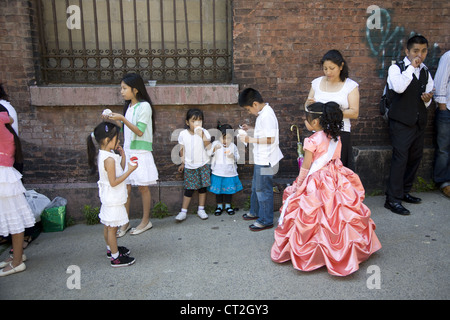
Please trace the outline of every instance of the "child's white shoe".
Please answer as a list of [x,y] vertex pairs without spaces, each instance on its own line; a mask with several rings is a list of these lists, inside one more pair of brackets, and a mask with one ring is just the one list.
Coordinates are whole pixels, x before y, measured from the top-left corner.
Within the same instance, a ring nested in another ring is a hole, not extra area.
[[176,217],[175,219],[178,221],[182,221],[186,219],[186,212],[181,211]]
[[206,212],[204,211],[206,210],[201,209],[203,210],[198,210],[197,213],[200,218],[204,220],[209,218],[208,217],[208,216]]

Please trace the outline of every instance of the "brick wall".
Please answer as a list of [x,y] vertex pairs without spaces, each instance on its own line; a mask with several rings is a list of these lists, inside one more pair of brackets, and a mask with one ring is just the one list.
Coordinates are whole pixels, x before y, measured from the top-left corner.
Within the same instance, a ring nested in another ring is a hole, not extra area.
[[[281,147],[285,156],[278,177],[291,179],[297,174],[296,155],[297,134],[289,130],[291,124],[297,124],[302,130],[302,137],[307,136],[303,124],[303,113],[300,109],[306,98],[312,79],[322,75],[319,63],[321,57],[328,49],[337,49],[342,52],[350,67],[350,77],[359,83],[361,96],[359,120],[352,122],[353,145],[367,147],[389,147],[387,128],[378,113],[378,102],[385,80],[379,73],[388,66],[395,51],[392,45],[385,48],[385,56],[372,53],[366,35],[367,8],[373,4],[388,10],[391,24],[389,38],[397,26],[404,32],[392,37],[394,43],[405,40],[411,31],[422,33],[429,39],[431,52],[426,63],[433,69],[442,53],[450,49],[450,22],[448,18],[450,5],[448,1],[360,1],[317,1],[281,0],[275,1],[233,0],[233,83],[238,84],[240,88],[253,87],[261,91],[263,96],[275,109],[281,127]],[[85,139],[97,122],[103,105],[93,106],[78,105],[74,100],[74,106],[35,106],[30,101],[30,86],[39,78],[38,37],[36,21],[36,1],[16,0],[0,0],[0,82],[3,82],[19,115],[19,122],[25,155],[25,182],[43,184],[70,183],[75,186],[79,183],[94,183],[97,179],[88,175],[85,151]],[[199,107],[204,110],[206,118],[205,128],[214,128],[217,120],[226,121],[236,126],[244,120],[253,118],[237,105],[226,105],[217,103],[198,105],[155,105],[155,111],[157,116],[154,153],[162,181],[182,181],[182,176],[176,172],[176,167],[170,160],[170,153],[176,142],[170,141],[170,135],[174,128],[183,127],[186,110],[191,107]],[[430,120],[426,138],[426,146],[432,146],[433,127],[431,122],[434,114],[430,112]],[[240,166],[241,178],[248,179],[251,175],[251,165]],[[373,30],[369,33],[377,49],[380,36],[379,31]],[[115,111],[121,111],[121,106],[111,107]],[[432,172],[429,161],[426,170]]]
[[0,82],[4,83],[7,91],[17,112],[22,113],[22,118],[27,117],[30,110],[29,97],[29,83],[35,79],[35,69],[34,64],[35,58],[35,51],[37,39],[36,26],[33,22],[35,11],[31,1],[0,0]]
[[[450,6],[448,1],[312,1],[268,1],[242,0],[234,2],[234,82],[243,87],[253,87],[259,89],[265,99],[274,107],[281,127],[283,151],[290,158],[295,157],[295,148],[296,134],[289,132],[290,124],[298,124],[303,128],[303,112],[299,112],[305,101],[310,88],[310,82],[315,78],[323,75],[320,64],[321,57],[330,49],[339,49],[349,64],[351,78],[360,84],[360,115],[357,121],[352,120],[352,137],[354,146],[380,146],[389,145],[387,126],[379,116],[378,103],[386,79],[378,77],[381,66],[381,53],[376,56],[371,52],[366,35],[366,20],[370,15],[366,11],[369,6],[374,4],[389,11],[391,26],[388,38],[397,26],[405,28],[402,39],[406,42],[411,30],[426,36],[430,44],[430,52],[426,62],[431,69],[437,67],[437,59],[444,52],[450,49],[450,22],[448,18]],[[433,128],[432,124],[433,112],[430,112],[425,145],[432,146]],[[394,49],[387,45],[385,52],[385,70],[389,66]],[[380,35],[380,30],[371,30],[370,36],[376,50]],[[400,41],[396,35],[392,40]],[[438,50],[432,50],[435,45]]]

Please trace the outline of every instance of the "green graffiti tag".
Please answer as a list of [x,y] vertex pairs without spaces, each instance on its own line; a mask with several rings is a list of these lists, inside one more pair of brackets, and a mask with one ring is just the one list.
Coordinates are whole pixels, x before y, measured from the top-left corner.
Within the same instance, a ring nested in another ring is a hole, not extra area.
[[[405,27],[397,26],[391,31],[391,16],[387,10],[374,5],[368,7],[366,12],[370,14],[366,22],[366,38],[372,55],[378,59],[378,74],[380,78],[385,78],[387,70],[392,63],[401,59],[404,47],[405,37]],[[433,75],[438,65],[440,49],[437,43],[434,43],[429,50],[425,63]],[[408,38],[417,33],[411,31]],[[389,64],[385,65],[387,61]]]

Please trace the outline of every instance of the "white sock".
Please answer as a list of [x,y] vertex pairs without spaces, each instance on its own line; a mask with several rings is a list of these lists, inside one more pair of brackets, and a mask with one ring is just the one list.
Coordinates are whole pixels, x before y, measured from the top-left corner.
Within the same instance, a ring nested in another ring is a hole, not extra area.
[[109,250],[110,252],[110,246],[108,245],[106,247],[108,252]]
[[187,213],[187,209],[183,209],[182,207],[181,212],[183,212]]
[[218,204],[217,207],[221,209],[223,208],[223,204],[221,203],[222,204]]
[[227,203],[225,205],[225,209],[231,208],[231,204]]
[[204,206],[198,206],[198,210],[201,211],[199,210],[204,210]]
[[119,252],[114,253],[116,254],[111,254],[111,255],[113,259],[117,259],[119,255]]

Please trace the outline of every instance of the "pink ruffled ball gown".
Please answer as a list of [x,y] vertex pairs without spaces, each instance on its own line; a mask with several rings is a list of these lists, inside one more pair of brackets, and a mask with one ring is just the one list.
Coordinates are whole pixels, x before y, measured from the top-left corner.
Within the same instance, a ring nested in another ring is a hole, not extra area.
[[[363,202],[365,195],[364,189],[358,175],[349,169],[343,166],[339,158],[341,151],[341,144],[339,140],[331,159],[320,169],[309,175],[301,185],[295,185],[297,181],[285,190],[283,197],[284,203],[291,196],[287,204],[282,222],[275,230],[275,240],[271,250],[271,257],[274,262],[281,263],[291,260],[294,268],[303,271],[312,271],[325,265],[331,275],[346,276],[358,270],[360,263],[368,259],[371,254],[380,249],[381,245],[375,233],[375,224],[370,217],[371,211]],[[313,152],[313,162],[327,153],[331,140],[322,130],[305,139],[304,149]]]

